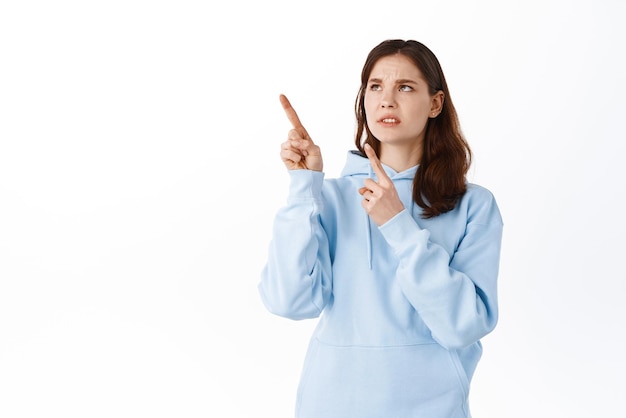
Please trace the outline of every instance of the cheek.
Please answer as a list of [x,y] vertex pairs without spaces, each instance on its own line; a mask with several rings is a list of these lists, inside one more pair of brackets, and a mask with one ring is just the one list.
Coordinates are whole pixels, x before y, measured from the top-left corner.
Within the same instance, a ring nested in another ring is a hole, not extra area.
[[364,107],[367,112],[371,107],[372,105],[372,101],[369,95],[367,93],[364,98]]
[[369,116],[371,112],[367,112],[366,110],[365,119],[366,122],[371,129],[372,126],[374,121],[373,121],[372,117]]
[[367,123],[371,126],[371,119],[369,119],[375,115],[376,106],[373,102],[372,100],[368,100],[368,96],[366,95],[364,99],[364,106],[366,119]]
[[415,120],[421,122],[419,123],[425,124],[429,117],[430,113],[430,102],[426,101],[421,102],[417,103],[412,107],[411,114],[413,114]]

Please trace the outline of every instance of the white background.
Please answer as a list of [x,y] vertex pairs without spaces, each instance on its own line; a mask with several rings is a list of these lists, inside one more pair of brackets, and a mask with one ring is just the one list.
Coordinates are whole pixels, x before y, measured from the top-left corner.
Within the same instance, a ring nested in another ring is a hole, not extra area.
[[430,47],[441,61],[462,125],[476,156],[469,179],[490,189],[497,197],[505,222],[500,282],[501,318],[497,329],[483,340],[485,352],[472,385],[471,404],[475,418],[558,417],[625,417],[625,362],[624,183],[624,51],[626,4],[622,1],[356,1],[349,5],[336,1],[75,1],[25,1],[2,1],[0,17],[0,417],[291,417],[302,359],[314,321],[295,322],[273,316],[262,307],[256,288],[264,261],[273,215],[286,198],[286,174],[277,153],[289,127],[278,101],[280,92],[288,95],[312,137],[323,149],[327,176],[337,176],[353,143],[353,108],[361,67],[369,50],[386,38],[418,39]]

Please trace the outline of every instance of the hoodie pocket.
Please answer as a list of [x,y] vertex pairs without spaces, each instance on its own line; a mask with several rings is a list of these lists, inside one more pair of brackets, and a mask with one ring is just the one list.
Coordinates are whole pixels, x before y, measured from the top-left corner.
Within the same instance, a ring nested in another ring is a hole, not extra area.
[[467,401],[469,382],[456,352],[447,350],[436,343],[387,347],[345,347],[328,345],[314,339],[307,354],[298,393],[297,409],[299,418],[323,417],[328,418],[379,418],[384,417],[405,418],[464,418],[468,416]]

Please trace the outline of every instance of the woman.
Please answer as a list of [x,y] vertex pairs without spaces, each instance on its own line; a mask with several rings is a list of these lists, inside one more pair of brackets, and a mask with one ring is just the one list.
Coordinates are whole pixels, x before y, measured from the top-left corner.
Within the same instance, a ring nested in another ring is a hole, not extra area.
[[471,152],[463,136],[440,64],[430,49],[416,41],[388,40],[372,49],[362,70],[361,85],[356,102],[357,129],[355,142],[358,151],[348,152],[346,165],[339,179],[324,179],[321,151],[312,141],[286,97],[280,100],[293,127],[279,152],[291,178],[287,205],[277,213],[267,262],[258,289],[268,311],[292,319],[321,317],[312,337],[303,368],[296,405],[297,418],[399,417],[451,418],[470,417],[468,398],[470,381],[482,352],[480,339],[494,329],[497,321],[497,280],[502,229],[500,213],[491,192],[464,179],[471,162]]

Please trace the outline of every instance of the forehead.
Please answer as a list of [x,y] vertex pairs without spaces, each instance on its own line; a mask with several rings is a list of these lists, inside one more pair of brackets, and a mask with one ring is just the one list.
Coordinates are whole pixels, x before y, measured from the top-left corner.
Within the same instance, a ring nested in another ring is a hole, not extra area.
[[414,64],[412,60],[404,55],[400,54],[386,56],[381,58],[374,64],[370,73],[370,79],[390,80],[401,79],[408,79],[417,81],[423,78],[422,74],[418,67]]

